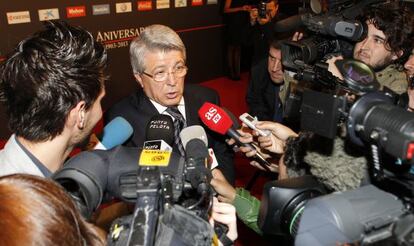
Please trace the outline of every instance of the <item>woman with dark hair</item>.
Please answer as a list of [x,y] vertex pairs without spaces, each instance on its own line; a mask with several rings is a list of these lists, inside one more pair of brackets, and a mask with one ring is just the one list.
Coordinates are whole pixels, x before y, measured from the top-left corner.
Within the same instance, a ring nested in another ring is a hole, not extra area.
[[38,245],[47,246],[64,245],[71,246],[79,245],[84,246],[88,245],[95,246],[105,245],[105,236],[99,234],[99,231],[92,225],[87,223],[80,215],[75,205],[65,191],[57,184],[52,181],[42,178],[30,175],[22,174],[12,175],[0,177],[0,219],[0,240],[3,245]]

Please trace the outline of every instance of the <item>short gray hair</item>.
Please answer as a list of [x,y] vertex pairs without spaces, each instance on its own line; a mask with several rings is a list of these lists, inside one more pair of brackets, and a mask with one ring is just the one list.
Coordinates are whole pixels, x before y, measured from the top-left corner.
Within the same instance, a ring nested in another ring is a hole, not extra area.
[[181,39],[175,31],[168,27],[163,25],[156,24],[145,27],[144,31],[131,42],[130,47],[130,58],[133,71],[134,74],[141,73],[145,70],[145,56],[147,52],[151,52],[158,51],[167,52],[175,50],[182,52],[185,60],[186,58],[186,52],[185,47]]

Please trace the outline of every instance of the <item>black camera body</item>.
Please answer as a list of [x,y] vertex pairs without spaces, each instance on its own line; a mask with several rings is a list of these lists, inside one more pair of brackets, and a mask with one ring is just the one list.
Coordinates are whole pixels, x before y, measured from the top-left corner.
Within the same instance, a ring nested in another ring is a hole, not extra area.
[[[108,235],[108,245],[159,245],[163,237],[169,235],[174,238],[177,245],[191,245],[195,242],[199,245],[211,245],[214,232],[207,220],[211,210],[213,193],[208,180],[208,172],[202,167],[198,167],[199,160],[192,158],[183,159],[179,154],[173,152],[167,153],[155,150],[155,155],[147,155],[145,159],[153,161],[166,161],[163,166],[138,165],[145,150],[133,147],[119,146],[107,151],[98,150],[82,152],[68,161],[63,168],[54,175],[53,179],[64,187],[75,200],[83,212],[83,216],[88,219],[104,200],[111,200],[115,198],[135,205],[133,214],[128,216],[119,218],[114,222]],[[163,245],[168,245],[165,241]]]
[[258,14],[259,18],[262,18],[263,19],[267,17],[267,5],[265,1],[260,1],[258,5],[257,4]]
[[[372,70],[366,64],[350,59],[338,60],[336,64],[345,79],[339,80],[327,71],[327,64],[323,61],[329,53],[343,52],[348,53],[353,50],[350,41],[357,41],[363,39],[366,32],[364,24],[356,21],[351,13],[364,6],[377,2],[373,0],[365,0],[354,5],[336,8],[342,11],[323,15],[305,15],[301,17],[305,25],[314,35],[298,42],[287,41],[281,45],[284,69],[296,72],[295,78],[310,81],[313,85],[312,89],[303,89],[298,100],[300,111],[301,128],[329,138],[334,138],[337,134],[338,124],[343,122],[349,140],[356,145],[369,150],[371,163],[369,167],[371,184],[350,191],[333,193],[326,195],[319,186],[323,186],[307,176],[272,182],[265,185],[258,223],[265,234],[284,235],[293,238],[296,246],[309,245],[339,245],[353,243],[360,245],[378,245],[385,242],[389,245],[414,245],[414,134],[414,114],[398,106],[396,95],[388,91],[378,92],[379,85]],[[351,94],[355,97],[350,100],[346,94]]]

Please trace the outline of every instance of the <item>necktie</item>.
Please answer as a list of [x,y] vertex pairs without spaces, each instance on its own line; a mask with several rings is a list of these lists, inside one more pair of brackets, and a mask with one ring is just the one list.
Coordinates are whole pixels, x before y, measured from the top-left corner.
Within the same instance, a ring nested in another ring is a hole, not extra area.
[[180,133],[183,128],[186,127],[186,123],[184,118],[180,112],[179,111],[177,107],[168,107],[166,111],[168,113],[174,118],[174,142],[178,148],[179,151],[182,157],[183,156],[184,158],[185,154],[184,147],[179,136]]

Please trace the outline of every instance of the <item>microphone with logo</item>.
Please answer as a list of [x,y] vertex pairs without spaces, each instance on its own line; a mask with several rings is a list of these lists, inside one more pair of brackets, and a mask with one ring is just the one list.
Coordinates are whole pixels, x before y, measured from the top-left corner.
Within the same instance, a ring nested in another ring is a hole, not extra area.
[[172,151],[172,146],[174,139],[174,125],[172,120],[170,116],[161,114],[157,114],[151,118],[147,125],[146,130],[146,141],[144,142],[143,149],[153,150]]
[[[242,143],[239,139],[241,136],[233,126],[233,122],[231,118],[223,109],[216,105],[208,102],[205,102],[198,112],[199,116],[203,123],[211,130],[218,133],[223,135],[227,135],[232,138],[236,141],[237,145],[242,146],[248,147],[252,149],[256,149],[253,145],[249,143]],[[261,154],[257,152],[254,157],[257,162],[265,168],[267,169],[270,164]]]
[[136,184],[136,199],[134,213],[131,222],[132,229],[128,241],[127,245],[153,245],[155,240],[156,230],[160,213],[160,205],[161,197],[160,190],[162,190],[162,196],[166,200],[162,202],[173,204],[172,179],[171,181],[166,174],[161,182],[162,172],[160,168],[168,166],[172,151],[172,145],[174,137],[174,126],[170,116],[161,114],[157,114],[152,117],[148,123],[146,129],[146,140],[143,145],[143,149],[140,156],[138,166],[139,166],[135,182]]
[[133,129],[129,122],[122,117],[118,116],[109,122],[104,128],[102,133],[101,142],[95,134],[92,134],[86,147],[87,150],[95,150],[93,149],[102,150],[107,150],[122,144],[129,138],[133,135]]

